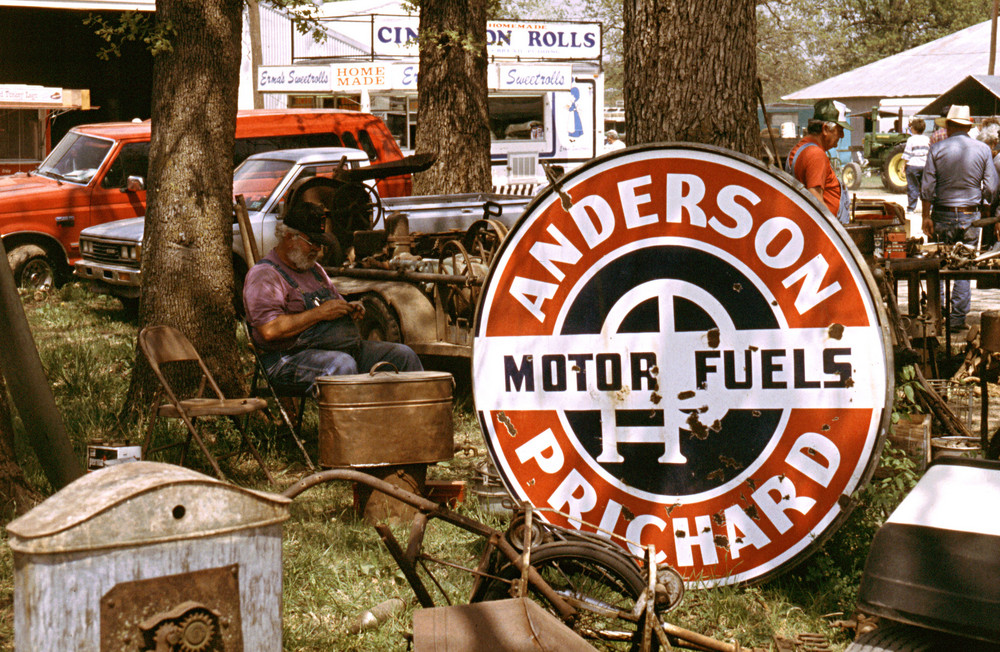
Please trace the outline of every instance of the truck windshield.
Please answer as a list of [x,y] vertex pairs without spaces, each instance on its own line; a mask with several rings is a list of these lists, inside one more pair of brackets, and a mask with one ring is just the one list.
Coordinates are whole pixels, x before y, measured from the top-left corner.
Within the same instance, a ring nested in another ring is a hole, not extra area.
[[295,163],[291,161],[264,159],[247,159],[234,172],[233,190],[234,198],[242,193],[249,211],[261,210],[274,189]]
[[92,137],[71,131],[62,139],[40,165],[37,172],[44,176],[74,183],[87,184],[95,176],[109,152],[114,145],[114,141]]

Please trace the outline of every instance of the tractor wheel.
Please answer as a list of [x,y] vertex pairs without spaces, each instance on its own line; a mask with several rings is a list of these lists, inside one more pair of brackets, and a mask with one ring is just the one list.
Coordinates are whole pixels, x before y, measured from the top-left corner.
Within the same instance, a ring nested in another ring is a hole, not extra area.
[[883,162],[881,174],[882,181],[886,190],[896,193],[905,193],[907,189],[907,185],[905,173],[905,162],[902,157],[905,147],[905,143],[900,143],[893,147],[890,151]]
[[383,298],[374,293],[366,293],[361,296],[360,300],[366,310],[358,326],[363,339],[374,341],[402,343],[401,328],[399,322],[392,309]]
[[861,186],[862,176],[862,171],[861,166],[857,163],[852,161],[845,164],[841,171],[841,179],[847,189],[853,191]]

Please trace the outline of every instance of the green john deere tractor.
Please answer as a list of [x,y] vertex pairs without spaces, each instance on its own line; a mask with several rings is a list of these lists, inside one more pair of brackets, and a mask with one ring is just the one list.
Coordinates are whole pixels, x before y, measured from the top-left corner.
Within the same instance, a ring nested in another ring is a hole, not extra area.
[[845,152],[839,151],[842,161],[843,179],[848,188],[854,189],[860,186],[861,178],[858,174],[860,168],[855,161],[859,159],[865,163],[863,173],[872,175],[879,173],[885,190],[896,193],[906,193],[905,163],[902,157],[908,135],[902,131],[902,110],[900,109],[893,132],[877,132],[877,118],[894,116],[898,114],[873,108],[870,112],[852,115],[850,119],[852,128],[850,135],[851,144],[846,154],[849,161],[843,161]]

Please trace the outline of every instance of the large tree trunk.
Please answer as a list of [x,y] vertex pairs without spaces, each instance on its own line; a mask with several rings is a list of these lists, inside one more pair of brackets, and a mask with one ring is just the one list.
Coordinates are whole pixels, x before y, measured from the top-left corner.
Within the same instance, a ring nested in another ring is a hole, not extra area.
[[667,141],[687,141],[717,145],[757,157],[762,154],[756,109],[756,17],[754,0],[624,0],[625,97],[627,144]]
[[415,175],[413,192],[418,195],[491,191],[491,184],[486,43],[486,0],[421,0],[420,5],[420,52],[416,149],[417,153],[437,152],[439,161],[426,172]]
[[0,375],[0,523],[5,523],[14,516],[24,513],[40,500],[42,496],[29,485],[26,480],[16,458],[14,446],[14,435],[11,408],[7,400],[7,389],[2,375]]
[[[187,335],[227,394],[240,388],[233,302],[234,284],[232,261],[232,171],[239,70],[242,0],[157,0],[156,21],[161,25],[168,21],[173,25],[171,51],[154,57],[152,123],[147,209],[141,267],[143,285],[139,325],[163,324],[175,327]],[[125,407],[143,409],[155,379],[139,350]]]

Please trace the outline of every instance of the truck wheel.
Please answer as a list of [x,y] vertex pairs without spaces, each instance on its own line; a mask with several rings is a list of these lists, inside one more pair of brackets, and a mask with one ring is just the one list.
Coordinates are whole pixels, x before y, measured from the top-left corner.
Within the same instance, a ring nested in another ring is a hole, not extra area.
[[56,266],[43,248],[36,245],[29,244],[15,247],[8,255],[8,262],[12,271],[16,286],[31,290],[48,290],[56,285]]
[[905,143],[900,143],[893,147],[890,151],[883,162],[881,174],[882,181],[886,190],[896,193],[905,193],[907,189],[907,185],[905,173],[905,161],[901,158],[905,148]]
[[855,190],[861,186],[862,176],[862,171],[861,166],[857,163],[852,161],[844,165],[841,172],[841,179],[848,190]]
[[401,343],[402,341],[400,325],[391,307],[379,296],[373,293],[365,293],[360,300],[366,310],[364,316],[358,325],[361,336],[365,340]]
[[860,635],[846,648],[845,652],[933,652],[939,650],[968,650],[975,646],[975,642],[921,628],[883,620],[878,628]]

